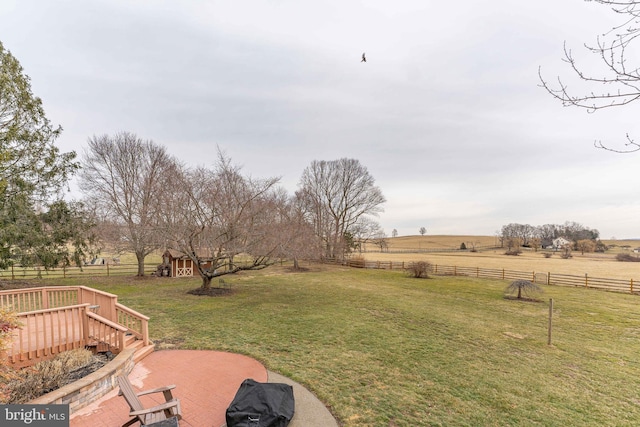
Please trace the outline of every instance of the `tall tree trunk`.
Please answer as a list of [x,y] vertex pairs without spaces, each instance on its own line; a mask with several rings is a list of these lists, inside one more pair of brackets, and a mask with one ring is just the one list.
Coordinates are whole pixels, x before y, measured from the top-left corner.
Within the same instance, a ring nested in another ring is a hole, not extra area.
[[202,276],[202,284],[201,288],[204,290],[209,290],[211,287],[212,277],[204,274]]
[[136,256],[137,260],[138,268],[137,276],[144,276],[144,265],[145,255],[141,252],[136,252]]

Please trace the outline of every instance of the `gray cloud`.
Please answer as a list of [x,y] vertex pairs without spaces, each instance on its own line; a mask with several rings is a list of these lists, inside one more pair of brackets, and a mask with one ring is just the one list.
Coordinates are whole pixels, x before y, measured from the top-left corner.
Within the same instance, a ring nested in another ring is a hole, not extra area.
[[[594,139],[620,144],[626,131],[638,133],[633,107],[589,115],[582,111],[563,108],[538,87],[538,65],[549,78],[568,71],[560,61],[564,40],[577,49],[611,26],[616,17],[601,6],[588,3],[563,4],[549,0],[519,4],[501,0],[488,4],[470,1],[443,3],[409,1],[400,3],[335,1],[304,3],[284,0],[241,2],[98,1],[89,3],[76,0],[52,3],[45,0],[4,1],[0,8],[0,38],[22,63],[51,120],[66,129],[58,142],[62,149],[81,151],[90,135],[129,130],[164,145],[185,162],[202,165],[213,159],[218,145],[254,176],[281,176],[283,185],[293,192],[304,167],[314,160],[354,157],[368,167],[389,201],[379,220],[388,234],[395,228],[402,234],[415,234],[422,225],[431,233],[490,234],[508,222],[540,224],[573,220],[601,230],[603,236],[640,237],[640,226],[635,219],[640,205],[632,184],[638,156],[616,156],[592,147]],[[367,51],[368,63],[360,63],[361,52]]]

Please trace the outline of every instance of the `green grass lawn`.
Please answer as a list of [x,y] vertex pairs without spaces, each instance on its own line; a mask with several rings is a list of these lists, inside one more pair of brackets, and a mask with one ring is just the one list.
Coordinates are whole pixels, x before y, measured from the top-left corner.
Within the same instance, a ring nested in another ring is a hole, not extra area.
[[[454,426],[555,425],[640,425],[640,297],[579,288],[545,287],[544,302],[536,303],[507,300],[502,297],[506,282],[458,277],[411,279],[399,272],[335,268],[294,274],[276,267],[261,272],[224,278],[234,286],[235,294],[221,297],[196,297],[185,292],[200,285],[200,280],[150,279],[93,278],[87,285],[117,294],[120,302],[151,317],[150,334],[157,343],[172,343],[182,348],[211,349],[243,353],[261,361],[269,368],[304,384],[318,396],[345,426],[402,426],[433,425]],[[553,346],[547,345],[548,299],[554,298]]]

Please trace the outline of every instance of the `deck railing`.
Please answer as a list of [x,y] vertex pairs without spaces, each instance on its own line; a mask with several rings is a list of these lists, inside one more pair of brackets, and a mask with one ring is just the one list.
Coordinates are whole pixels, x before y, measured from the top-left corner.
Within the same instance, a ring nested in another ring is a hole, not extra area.
[[71,306],[18,313],[18,319],[23,327],[14,330],[14,337],[12,347],[6,352],[10,363],[17,366],[27,366],[52,357],[61,352],[83,347],[87,344],[86,328],[84,326],[89,303]]
[[148,324],[149,318],[125,306],[118,303],[116,306],[116,315],[117,323],[125,327],[132,334],[143,341],[143,345],[145,346],[149,345],[149,341]]
[[45,287],[0,291],[0,306],[16,311],[22,327],[14,331],[13,345],[6,352],[9,362],[17,366],[27,366],[52,357],[61,352],[90,345],[97,345],[98,349],[108,350],[117,353],[125,348],[125,334],[130,334],[143,341],[144,346],[149,345],[148,323],[149,318],[117,302],[116,295],[83,286],[73,287]]
[[108,350],[114,353],[118,353],[124,349],[125,345],[125,334],[129,331],[126,327],[110,321],[92,312],[88,312],[86,317],[84,326],[87,343],[92,345],[95,344],[99,350]]

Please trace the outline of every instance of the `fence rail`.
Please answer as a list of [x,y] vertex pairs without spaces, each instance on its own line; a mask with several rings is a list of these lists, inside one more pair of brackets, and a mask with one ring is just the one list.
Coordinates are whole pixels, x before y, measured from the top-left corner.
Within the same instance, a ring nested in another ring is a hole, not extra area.
[[[437,275],[467,276],[481,278],[504,280],[527,280],[549,285],[583,287],[625,293],[640,294],[640,286],[636,285],[638,281],[631,278],[629,280],[621,279],[592,277],[587,274],[581,275],[571,275],[547,272],[523,271],[500,269],[493,269],[478,267],[466,267],[432,264],[432,274]],[[369,261],[361,259],[348,260],[346,264],[351,267],[358,268],[383,269],[409,269],[414,262],[382,261]]]
[[[91,265],[80,267],[66,267],[50,269],[46,269],[39,267],[28,267],[12,266],[5,270],[0,270],[0,279],[9,279],[13,280],[20,279],[38,279],[69,278],[99,276],[113,276],[136,275],[138,271],[138,264],[106,264],[102,265]],[[157,263],[145,264],[144,268],[145,274],[150,274],[155,272],[157,267]]]
[[[440,253],[467,252],[482,251],[496,249],[503,249],[502,247],[494,245],[484,245],[482,246],[478,245],[472,248],[472,245],[468,245],[471,246],[464,249],[460,249],[459,247],[439,248],[401,248],[403,247],[385,249],[384,253],[396,253],[400,254],[415,253]],[[375,252],[369,249],[368,251],[364,251],[364,253],[369,252]],[[376,250],[376,252],[380,252]]]

